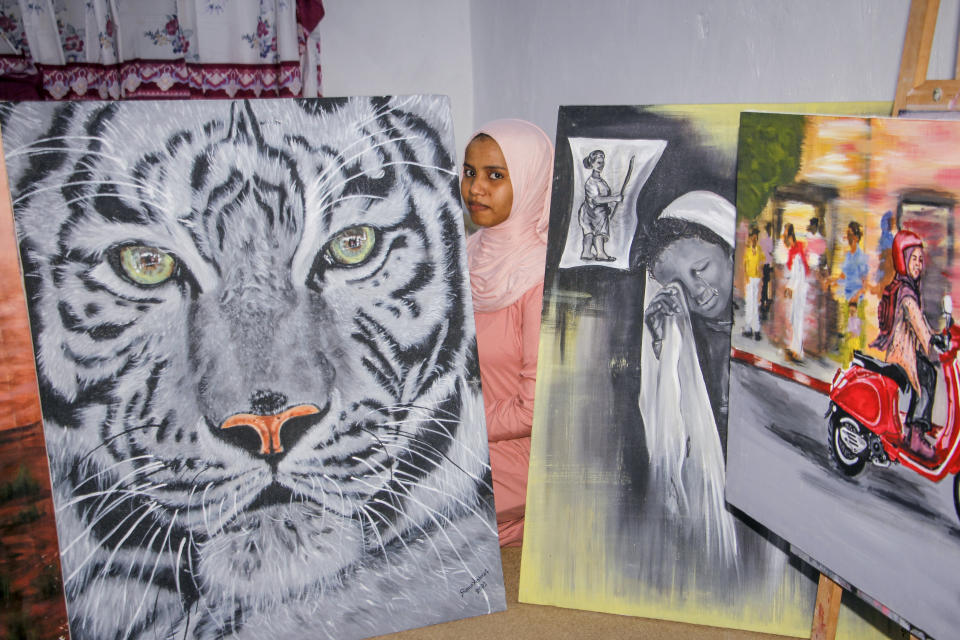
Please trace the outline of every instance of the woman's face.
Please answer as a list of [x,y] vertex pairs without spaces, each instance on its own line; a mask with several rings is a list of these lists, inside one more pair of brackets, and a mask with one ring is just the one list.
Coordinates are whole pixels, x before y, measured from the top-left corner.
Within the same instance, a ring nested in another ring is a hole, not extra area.
[[605,156],[602,152],[594,155],[590,164],[591,169],[597,171],[602,171],[605,164]]
[[846,232],[846,238],[851,251],[852,252],[857,248],[859,240],[856,234],[852,229],[848,228]]
[[907,272],[910,277],[914,279],[918,279],[922,273],[924,264],[923,249],[918,247],[912,251],[909,257],[907,265]]
[[505,159],[497,142],[488,136],[474,138],[466,148],[463,166],[463,174],[460,185],[461,195],[468,210],[473,223],[482,227],[491,227],[501,223],[509,217],[512,208],[513,191]]
[[678,239],[669,245],[661,254],[653,270],[653,277],[663,286],[674,281],[682,285],[691,312],[708,319],[726,319],[729,308],[732,285],[732,269],[731,260],[720,246],[695,237]]

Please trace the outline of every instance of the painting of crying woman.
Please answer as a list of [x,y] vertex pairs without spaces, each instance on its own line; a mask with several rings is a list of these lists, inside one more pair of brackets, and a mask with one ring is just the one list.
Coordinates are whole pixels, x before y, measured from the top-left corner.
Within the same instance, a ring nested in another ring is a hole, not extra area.
[[[744,300],[734,295],[734,262],[739,259],[736,202],[736,150],[740,105],[644,107],[562,107],[559,112],[525,534],[520,583],[520,601],[809,638],[816,588],[814,572],[787,552],[787,545],[726,504],[724,491],[729,405],[729,357],[733,330],[743,331]],[[843,606],[840,637],[888,637],[884,624],[865,607],[853,601]],[[876,104],[765,106],[769,109],[861,113],[884,109]]]

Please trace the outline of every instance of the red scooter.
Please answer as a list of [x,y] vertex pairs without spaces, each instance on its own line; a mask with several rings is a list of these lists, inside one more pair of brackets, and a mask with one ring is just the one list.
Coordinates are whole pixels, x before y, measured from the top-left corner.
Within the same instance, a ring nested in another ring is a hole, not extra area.
[[831,402],[825,417],[829,415],[829,437],[832,456],[839,469],[848,476],[855,476],[863,470],[867,460],[880,467],[888,467],[891,462],[901,464],[933,482],[938,482],[948,475],[954,475],[953,494],[955,510],[960,519],[960,427],[960,369],[956,358],[960,347],[960,327],[954,325],[950,312],[953,304],[947,295],[942,304],[946,321],[944,333],[949,339],[949,348],[938,357],[947,395],[947,425],[935,425],[927,436],[933,438],[933,455],[928,459],[919,456],[909,448],[904,436],[903,423],[906,412],[899,408],[900,391],[909,391],[910,384],[902,368],[856,351],[850,367],[835,374],[829,396]]

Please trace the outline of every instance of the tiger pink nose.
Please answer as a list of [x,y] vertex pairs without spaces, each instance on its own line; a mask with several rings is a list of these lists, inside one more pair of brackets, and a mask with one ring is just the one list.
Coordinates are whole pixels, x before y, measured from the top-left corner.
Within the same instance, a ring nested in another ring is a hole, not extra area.
[[319,413],[319,409],[313,405],[297,405],[280,413],[271,415],[263,415],[247,413],[234,414],[221,423],[220,428],[225,429],[241,426],[252,427],[259,435],[261,442],[260,454],[279,453],[283,451],[280,436],[281,429],[286,422],[294,418]]

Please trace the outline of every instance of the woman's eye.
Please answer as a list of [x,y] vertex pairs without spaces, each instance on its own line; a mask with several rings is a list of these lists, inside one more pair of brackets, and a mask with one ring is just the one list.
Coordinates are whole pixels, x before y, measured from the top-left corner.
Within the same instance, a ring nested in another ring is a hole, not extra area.
[[464,177],[474,177],[475,174],[473,170],[468,168],[464,168],[463,173]]
[[140,245],[130,245],[120,248],[118,257],[120,266],[124,274],[135,283],[142,286],[151,286],[158,285],[170,279],[174,274],[176,263],[174,257],[156,247]]
[[502,173],[498,172],[491,172],[490,177],[491,179],[495,180],[499,180],[503,178],[504,177]]
[[349,228],[338,233],[329,243],[326,251],[329,258],[333,263],[345,266],[355,266],[364,262],[372,253],[376,243],[376,233],[373,227],[363,225]]

